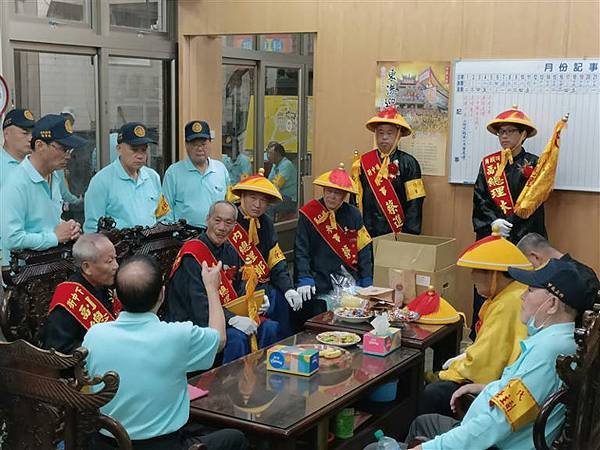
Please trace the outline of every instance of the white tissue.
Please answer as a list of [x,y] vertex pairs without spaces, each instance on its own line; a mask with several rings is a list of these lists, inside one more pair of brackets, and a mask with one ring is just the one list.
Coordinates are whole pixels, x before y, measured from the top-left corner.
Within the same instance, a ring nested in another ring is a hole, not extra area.
[[389,313],[385,312],[381,314],[376,316],[370,323],[374,329],[374,334],[378,336],[385,336],[389,334],[389,327],[390,323],[389,322],[388,314]]

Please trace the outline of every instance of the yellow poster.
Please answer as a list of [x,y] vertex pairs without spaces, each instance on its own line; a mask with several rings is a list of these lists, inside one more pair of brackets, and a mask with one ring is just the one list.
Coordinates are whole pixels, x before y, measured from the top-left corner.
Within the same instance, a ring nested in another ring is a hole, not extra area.
[[446,152],[448,129],[448,109],[450,74],[451,69],[450,62],[393,62],[385,61],[377,64],[375,109],[378,111],[394,105],[412,127],[413,134],[400,140],[400,148],[413,156],[419,161],[423,175],[445,176]]
[[[264,107],[265,115],[263,133],[264,131],[264,142],[265,146],[272,141],[276,141],[282,144],[287,152],[292,153],[297,153],[298,149],[298,96],[288,96],[266,95]],[[245,149],[254,149],[254,107],[255,97],[250,95],[250,101],[244,145]],[[307,149],[308,153],[312,153],[313,137],[313,133],[312,110],[313,100],[312,96],[307,96],[307,122],[308,126],[307,135]]]

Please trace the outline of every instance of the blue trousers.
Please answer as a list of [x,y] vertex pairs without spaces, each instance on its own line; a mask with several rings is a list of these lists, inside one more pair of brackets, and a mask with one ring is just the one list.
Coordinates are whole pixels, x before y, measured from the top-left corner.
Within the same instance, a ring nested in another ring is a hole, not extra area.
[[267,317],[272,320],[278,322],[279,328],[278,340],[285,339],[293,334],[291,329],[290,320],[290,307],[283,293],[279,290],[271,286],[267,294],[269,298],[270,306],[266,314]]
[[[223,353],[223,362],[224,364],[235,360],[251,352],[250,347],[249,336],[234,327],[227,326],[226,331],[227,341]],[[259,348],[264,348],[278,341],[279,329],[279,324],[275,321],[271,320],[267,320],[258,327],[257,336],[258,344]]]

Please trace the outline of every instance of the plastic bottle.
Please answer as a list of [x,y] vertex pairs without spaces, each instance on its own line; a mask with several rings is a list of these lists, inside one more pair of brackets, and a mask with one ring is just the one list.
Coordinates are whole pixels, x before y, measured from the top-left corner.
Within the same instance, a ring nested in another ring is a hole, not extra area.
[[396,440],[390,437],[385,436],[382,430],[377,430],[374,434],[375,438],[378,440],[376,450],[400,450],[400,446]]

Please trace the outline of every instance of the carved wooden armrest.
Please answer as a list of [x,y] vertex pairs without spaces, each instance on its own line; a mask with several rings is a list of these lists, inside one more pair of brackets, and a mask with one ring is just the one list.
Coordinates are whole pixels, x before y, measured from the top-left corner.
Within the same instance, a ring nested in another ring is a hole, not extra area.
[[552,412],[557,405],[566,401],[567,391],[564,387],[545,400],[536,418],[533,429],[533,439],[536,450],[549,450],[546,441],[545,434],[546,424],[549,417]]
[[120,423],[114,419],[110,417],[100,413],[98,421],[102,428],[110,432],[117,442],[119,450],[132,450],[132,444],[128,434],[124,427]]

